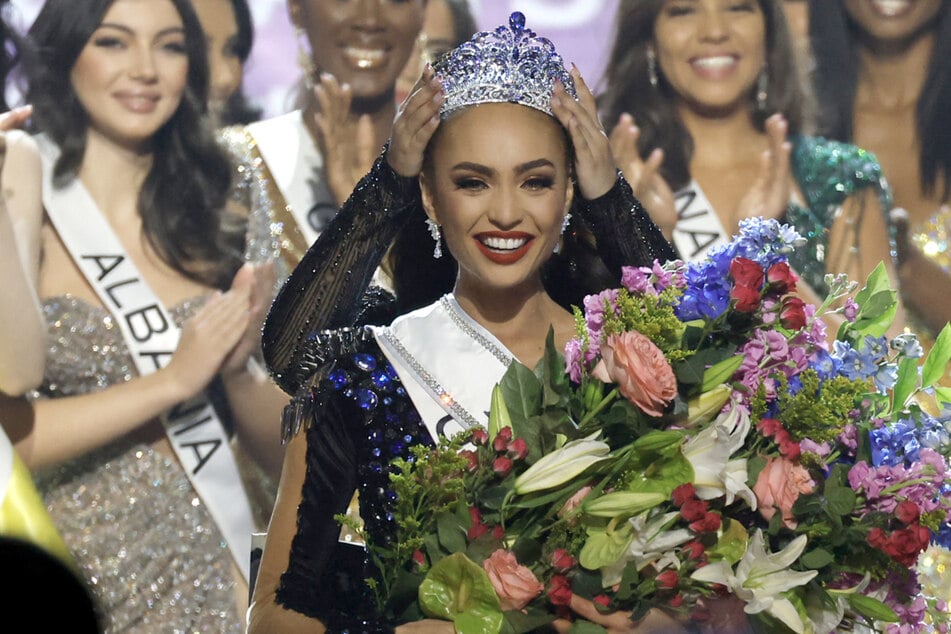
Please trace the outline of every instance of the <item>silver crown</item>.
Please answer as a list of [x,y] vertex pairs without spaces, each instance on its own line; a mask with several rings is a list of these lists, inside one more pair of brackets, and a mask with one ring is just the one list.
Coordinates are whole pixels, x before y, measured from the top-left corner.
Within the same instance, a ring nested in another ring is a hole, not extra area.
[[449,52],[434,64],[435,73],[442,79],[445,97],[440,113],[442,118],[461,108],[482,103],[516,103],[537,109],[551,115],[550,100],[555,78],[560,80],[569,94],[577,100],[574,83],[564,66],[562,58],[548,39],[540,37],[525,27],[525,16],[518,11],[510,15],[508,26],[500,26],[494,30],[477,33],[471,39]]

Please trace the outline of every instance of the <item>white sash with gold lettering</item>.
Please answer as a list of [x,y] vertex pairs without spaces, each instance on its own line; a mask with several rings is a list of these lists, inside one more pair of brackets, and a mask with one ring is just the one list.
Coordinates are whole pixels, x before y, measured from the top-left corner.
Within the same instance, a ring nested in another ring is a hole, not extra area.
[[731,237],[724,228],[711,204],[696,181],[691,181],[688,185],[675,194],[675,203],[678,219],[673,231],[673,242],[682,258],[688,262],[696,262],[704,260],[711,248],[730,242]]
[[[93,199],[78,179],[59,189],[52,182],[53,168],[60,150],[43,135],[37,137],[43,161],[43,200],[46,212],[76,264],[119,326],[140,375],[153,373],[167,364],[177,346],[180,333],[166,310],[142,277]],[[251,510],[224,427],[207,396],[203,393],[191,400],[181,403],[161,416],[169,440],[192,485],[204,502],[227,542],[242,574],[248,579],[253,525]]]

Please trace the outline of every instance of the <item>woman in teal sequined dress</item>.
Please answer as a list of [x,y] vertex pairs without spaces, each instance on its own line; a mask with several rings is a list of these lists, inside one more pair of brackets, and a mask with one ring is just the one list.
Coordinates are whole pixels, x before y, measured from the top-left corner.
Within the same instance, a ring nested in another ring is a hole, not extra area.
[[783,218],[807,237],[807,244],[793,255],[792,263],[817,294],[825,291],[823,277],[828,272],[842,272],[861,280],[882,260],[891,265],[891,239],[886,214],[891,201],[875,157],[853,146],[803,135],[809,100],[796,66],[793,45],[779,1],[767,0],[686,2],[679,0],[622,1],[619,9],[616,40],[610,59],[601,106],[606,121],[618,121],[610,135],[615,157],[642,201],[685,259],[702,259],[709,248],[730,238],[743,218],[757,216]]

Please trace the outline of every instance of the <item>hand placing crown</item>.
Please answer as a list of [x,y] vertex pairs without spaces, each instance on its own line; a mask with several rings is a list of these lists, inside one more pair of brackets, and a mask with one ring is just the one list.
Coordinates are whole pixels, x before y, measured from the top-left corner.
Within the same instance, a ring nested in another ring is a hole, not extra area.
[[568,94],[577,99],[574,82],[551,41],[536,34],[525,26],[525,16],[518,11],[510,15],[508,26],[502,25],[492,31],[481,32],[448,53],[434,64],[435,74],[442,82],[445,99],[440,109],[442,119],[465,106],[487,103],[518,103],[552,115],[551,98],[556,78],[563,84]]

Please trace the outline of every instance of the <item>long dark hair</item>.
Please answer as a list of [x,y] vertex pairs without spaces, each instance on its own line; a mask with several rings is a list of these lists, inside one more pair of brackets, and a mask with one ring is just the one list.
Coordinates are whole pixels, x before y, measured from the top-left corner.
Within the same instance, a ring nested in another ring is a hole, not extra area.
[[[241,262],[243,234],[239,226],[222,221],[230,184],[231,170],[227,157],[215,141],[204,119],[208,89],[208,71],[204,36],[196,15],[188,0],[171,0],[183,21],[188,65],[187,84],[180,104],[173,116],[156,132],[150,143],[155,158],[138,196],[138,208],[148,242],[164,261],[187,277],[204,284],[226,288]],[[54,182],[61,185],[75,178],[84,158],[89,119],[73,88],[70,74],[81,52],[115,0],[47,0],[29,31],[29,50],[25,58],[29,83],[27,97],[34,107],[33,118],[38,130],[47,134],[59,147],[61,154],[54,169]]]
[[[853,136],[853,117],[859,62],[857,34],[840,0],[810,0],[810,38],[816,63],[815,83],[821,107],[820,129],[823,134],[839,140],[851,141]],[[920,97],[916,105],[916,132],[920,145],[919,164],[922,192],[928,195],[939,193],[944,201],[951,197],[951,127],[947,124],[951,111],[951,45],[951,9],[946,1],[942,3],[935,27],[935,44]]]
[[[247,0],[231,0],[237,26],[237,35],[235,41],[235,51],[243,69],[250,55],[254,39],[254,30],[252,17]],[[263,110],[251,103],[245,95],[242,84],[229,98],[225,105],[221,118],[221,125],[247,124],[260,119]]]
[[[598,100],[606,125],[612,126],[623,112],[631,113],[641,131],[638,148],[645,154],[658,147],[665,151],[662,173],[672,187],[679,188],[690,182],[689,163],[693,150],[693,141],[674,107],[675,93],[659,72],[659,85],[655,88],[650,84],[646,52],[653,42],[655,22],[665,0],[621,0],[616,19],[616,33],[604,79],[605,89]],[[801,131],[808,97],[797,64],[793,42],[781,6],[777,0],[758,0],[766,25],[766,57],[768,88],[765,108],[759,109],[752,105],[753,90],[750,95],[754,124],[763,131],[767,117],[779,111],[787,120],[790,135]]]
[[[433,258],[434,242],[426,224],[426,214],[421,206],[415,210],[396,236],[382,267],[390,275],[396,300],[396,314],[400,315],[431,304],[444,294],[452,291],[459,267],[443,241],[440,259]],[[580,305],[585,295],[597,293],[620,283],[618,274],[612,274],[599,255],[593,234],[578,218],[584,216],[574,208],[582,203],[583,197],[576,187],[572,205],[572,219],[563,234],[560,251],[548,259],[541,270],[542,280],[546,290],[553,300],[570,311],[572,305]],[[432,175],[431,151],[445,126],[440,125],[426,148],[423,170]],[[566,161],[571,171],[574,161],[574,152],[568,133],[559,124],[567,153]]]

